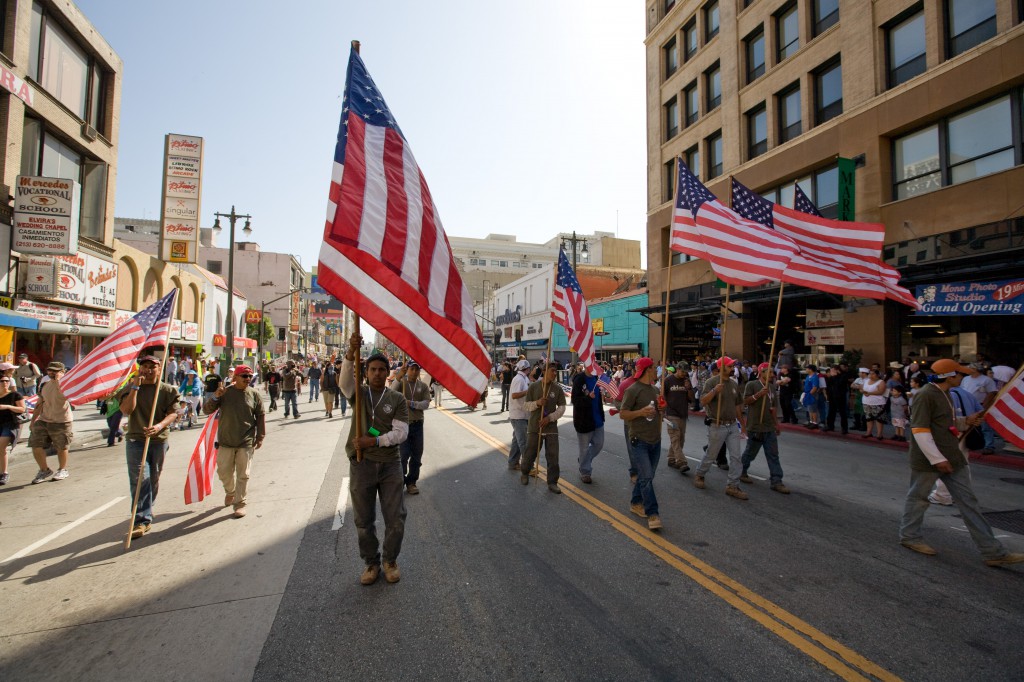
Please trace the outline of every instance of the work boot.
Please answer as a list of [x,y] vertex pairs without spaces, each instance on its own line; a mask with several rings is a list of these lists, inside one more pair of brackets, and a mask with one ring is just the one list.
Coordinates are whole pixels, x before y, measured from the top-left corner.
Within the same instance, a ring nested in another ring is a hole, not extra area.
[[520,477],[520,481],[522,485],[528,485],[529,483],[529,475],[526,473],[521,473]]
[[680,473],[685,475],[688,471],[689,472],[691,467],[684,460],[682,463],[681,461],[681,465],[679,468]]
[[548,484],[548,486],[550,492],[557,494],[561,494],[561,490],[559,486],[555,483]]
[[737,486],[726,486],[725,492],[727,495],[741,500],[745,500],[749,499],[748,494],[743,491]]
[[396,562],[384,562],[383,569],[386,581],[391,584],[398,583],[401,577],[399,568]]
[[937,551],[929,545],[920,541],[900,541],[902,546],[921,554],[929,556],[933,556],[937,554]]
[[419,494],[418,487],[413,483],[411,483],[406,486],[406,491],[408,495],[415,495]]
[[234,495],[232,494],[228,494],[227,496],[226,494],[224,501],[224,505],[225,507],[233,505],[234,501]]
[[131,537],[134,539],[140,538],[150,530],[150,524],[146,523],[138,523],[133,526],[131,533]]
[[642,518],[646,518],[647,516],[641,503],[630,504],[630,511],[638,516]]
[[659,516],[655,515],[651,515],[648,519],[648,528],[651,530],[659,530],[663,528],[663,525],[661,521]]
[[671,458],[668,462],[668,467],[676,469],[680,468],[681,464],[678,460],[672,459]]
[[247,515],[246,505],[242,504],[235,507],[233,515],[234,518],[239,519],[243,518]]
[[380,573],[380,564],[371,564],[366,566],[360,577],[360,581],[362,585],[370,585],[376,582]]
[[705,481],[705,476],[697,474],[694,479],[694,487],[704,490],[706,486]]
[[740,476],[739,480],[744,483],[750,484],[754,484],[754,480],[746,473],[744,473]]
[[985,560],[985,565],[993,567],[999,567],[1007,565],[1015,564],[1024,562],[1024,553],[1008,553],[1000,558]]
[[783,494],[790,494],[790,490],[784,484],[780,482],[771,486],[771,490]]

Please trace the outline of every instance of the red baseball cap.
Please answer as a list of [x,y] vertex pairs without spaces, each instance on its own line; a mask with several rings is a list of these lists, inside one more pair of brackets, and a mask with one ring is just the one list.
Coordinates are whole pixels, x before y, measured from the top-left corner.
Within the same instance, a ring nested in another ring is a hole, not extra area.
[[763,362],[758,365],[757,370],[759,373],[764,371],[770,368],[771,364],[767,362]]
[[250,376],[254,373],[252,369],[246,365],[238,365],[233,368],[235,376]]
[[644,372],[654,364],[653,360],[648,357],[641,357],[636,361],[635,366],[635,375],[638,377],[642,376]]
[[721,369],[723,362],[727,368],[735,364],[735,360],[732,359],[727,356],[724,356],[715,361],[715,364],[717,368]]

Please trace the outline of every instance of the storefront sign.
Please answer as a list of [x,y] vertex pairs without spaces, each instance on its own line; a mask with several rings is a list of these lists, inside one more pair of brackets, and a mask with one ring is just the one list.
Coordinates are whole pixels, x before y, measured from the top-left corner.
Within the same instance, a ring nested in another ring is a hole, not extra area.
[[30,107],[34,107],[33,101],[34,97],[34,93],[30,86],[6,67],[0,66],[0,86],[7,90],[23,101]]
[[592,330],[595,334],[604,333],[604,318],[596,318],[592,320]]
[[109,328],[111,317],[109,313],[82,310],[69,308],[62,306],[25,300],[18,300],[16,310],[40,320],[71,325]]
[[840,327],[844,325],[844,308],[836,308],[834,309],[806,309],[805,328],[810,329],[816,329],[832,327]]
[[12,246],[14,250],[24,254],[75,254],[78,248],[80,194],[81,188],[77,182],[68,179],[30,176],[17,176],[16,183],[13,228],[14,236]]
[[169,339],[182,339],[182,321],[177,319],[172,319],[170,324]]
[[922,307],[916,314],[926,316],[995,315],[1020,315],[1024,310],[1024,279],[980,282],[959,282],[944,284],[921,285],[917,287],[917,299]]
[[855,169],[856,165],[855,160],[841,157],[837,159],[839,188],[838,189],[838,219],[842,221],[855,221]]
[[86,255],[72,255],[56,256],[58,284],[57,295],[52,298],[61,302],[82,305],[85,299],[87,260]]
[[299,292],[297,291],[292,293],[291,299],[290,320],[290,331],[295,332],[299,332],[300,323]]
[[809,346],[832,345],[845,345],[845,327],[833,327],[827,328],[809,329],[805,330],[805,345]]
[[258,324],[261,320],[262,316],[262,312],[260,310],[252,309],[247,309],[245,313],[245,322],[248,324]]
[[54,258],[42,256],[38,257],[30,256],[28,260],[27,275],[25,287],[26,294],[31,296],[52,297],[57,296],[57,265]]
[[84,305],[111,310],[116,309],[116,300],[118,276],[118,266],[113,262],[90,254],[86,256],[87,266],[85,284],[85,296]]
[[495,321],[496,325],[501,326],[510,325],[521,321],[521,314],[522,306],[516,306],[516,308],[513,312],[507,309],[504,313],[496,317]]
[[114,314],[114,329],[121,327],[137,314],[133,311],[120,309],[115,309]]
[[199,236],[199,222],[202,180],[203,138],[169,133],[165,138],[161,235],[160,240],[160,253],[164,261],[176,263],[197,263]]
[[197,322],[183,322],[183,340],[190,341],[198,341],[199,335],[199,326]]

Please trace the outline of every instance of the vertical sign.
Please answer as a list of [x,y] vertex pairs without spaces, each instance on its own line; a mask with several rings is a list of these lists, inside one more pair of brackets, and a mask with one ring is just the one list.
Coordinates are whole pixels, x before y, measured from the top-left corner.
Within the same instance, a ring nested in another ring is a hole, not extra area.
[[203,138],[169,133],[165,138],[164,166],[162,196],[160,253],[163,261],[181,263],[196,263],[198,254],[203,150]]
[[77,182],[62,178],[27,176],[17,176],[13,217],[13,249],[23,254],[58,255],[69,255],[78,253],[79,217],[81,187]]
[[838,161],[839,188],[838,195],[838,219],[842,221],[855,221],[855,162],[851,159],[839,157]]

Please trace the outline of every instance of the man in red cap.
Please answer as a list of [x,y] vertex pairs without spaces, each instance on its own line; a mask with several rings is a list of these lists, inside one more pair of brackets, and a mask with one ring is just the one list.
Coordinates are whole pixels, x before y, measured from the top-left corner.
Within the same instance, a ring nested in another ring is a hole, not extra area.
[[261,448],[265,435],[265,413],[261,396],[251,385],[253,370],[245,365],[238,365],[234,369],[230,386],[220,386],[204,406],[204,411],[210,415],[219,409],[217,467],[218,473],[225,490],[224,506],[234,506],[234,518],[243,518],[247,512],[247,486],[255,450]]
[[634,484],[630,506],[631,512],[648,519],[648,528],[655,531],[662,528],[657,500],[653,485],[653,480],[661,453],[661,417],[658,407],[659,390],[653,387],[656,374],[653,361],[646,356],[636,360],[635,371],[636,380],[624,393],[619,417],[628,423],[629,436],[627,446],[631,453],[631,461],[637,471],[637,479]]
[[980,551],[986,565],[995,567],[1024,562],[1024,553],[1012,553],[995,537],[991,527],[981,512],[972,485],[966,450],[959,434],[982,423],[983,413],[979,412],[966,417],[956,417],[949,390],[960,385],[963,378],[971,373],[971,369],[948,359],[941,359],[932,364],[931,371],[936,377],[934,382],[926,384],[916,395],[910,421],[912,436],[910,444],[911,483],[907,494],[900,530],[900,541],[904,547],[928,556],[937,554],[935,549],[922,541],[921,530],[925,512],[930,505],[928,496],[937,480],[942,480],[961,512],[962,520]]
[[739,407],[744,402],[736,382],[731,376],[731,369],[735,361],[724,355],[715,362],[716,374],[707,380],[703,387],[700,401],[705,410],[708,424],[708,446],[701,462],[698,467],[694,481],[694,486],[699,489],[705,489],[705,477],[724,442],[728,450],[729,464],[727,485],[725,490],[726,494],[737,499],[745,500],[749,497],[738,485],[741,473],[740,446],[740,435],[737,426]]
[[788,495],[790,490],[782,483],[783,473],[778,454],[778,437],[780,430],[775,412],[776,399],[771,383],[772,370],[769,363],[760,363],[757,369],[758,377],[745,385],[743,403],[747,406],[746,427],[748,438],[747,446],[742,456],[742,472],[739,481],[750,484],[754,482],[747,473],[749,467],[763,446],[769,469],[771,490]]

